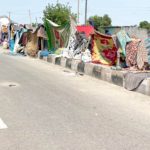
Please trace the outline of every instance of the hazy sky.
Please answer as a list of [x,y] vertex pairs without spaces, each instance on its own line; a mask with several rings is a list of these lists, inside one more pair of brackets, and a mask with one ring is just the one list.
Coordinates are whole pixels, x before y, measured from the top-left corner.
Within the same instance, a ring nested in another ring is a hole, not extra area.
[[[95,15],[95,14],[100,15],[108,14],[112,19],[112,24],[115,25],[134,25],[139,23],[140,21],[145,20],[150,21],[150,0],[88,0],[88,16]],[[15,21],[19,23],[29,23],[29,16],[28,11],[30,8],[32,17],[32,22],[36,22],[35,21],[36,16],[39,22],[40,21],[40,17],[42,17],[42,12],[45,7],[48,3],[56,3],[57,0],[7,0],[1,0],[0,9],[0,15],[8,15],[8,12],[11,12],[11,18]],[[69,2],[69,4],[72,8],[73,12],[77,13],[77,0],[59,0],[60,3],[65,3]],[[85,0],[79,0],[81,1],[80,10],[80,22],[83,23],[84,21],[84,8]]]

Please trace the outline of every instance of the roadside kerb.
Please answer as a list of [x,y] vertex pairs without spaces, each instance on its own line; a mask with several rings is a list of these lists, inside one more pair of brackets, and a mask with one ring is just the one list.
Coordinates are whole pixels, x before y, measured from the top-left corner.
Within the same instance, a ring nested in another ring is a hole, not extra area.
[[[70,59],[71,58],[58,57],[57,55],[53,55],[49,54],[47,58],[45,57],[42,58],[42,59],[48,62],[65,67],[72,70],[76,72],[84,73],[85,74],[96,78],[101,80],[106,81],[112,84],[114,84],[118,86],[124,87],[124,74],[127,72],[123,71],[112,70],[110,67],[102,65],[90,63],[85,63],[80,60]],[[150,95],[150,78],[149,78],[145,80],[144,80],[140,86],[134,91],[137,92],[147,95]],[[41,58],[40,56],[39,59],[41,59]]]

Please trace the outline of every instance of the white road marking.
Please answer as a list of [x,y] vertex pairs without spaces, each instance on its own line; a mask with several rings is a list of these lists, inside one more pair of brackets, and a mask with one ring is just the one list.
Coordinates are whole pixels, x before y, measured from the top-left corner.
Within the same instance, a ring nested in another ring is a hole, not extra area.
[[1,118],[0,119],[0,129],[7,129],[8,128],[6,124],[5,124]]

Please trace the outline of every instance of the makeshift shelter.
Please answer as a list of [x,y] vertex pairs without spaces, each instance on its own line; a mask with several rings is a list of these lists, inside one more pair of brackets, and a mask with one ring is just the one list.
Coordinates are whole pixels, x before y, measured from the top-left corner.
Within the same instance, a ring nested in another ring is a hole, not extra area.
[[[22,50],[23,49],[23,46],[25,46],[25,45],[22,45],[23,42],[22,42],[22,38],[25,32],[26,33],[27,32],[27,29],[25,29],[22,25],[19,26],[18,30],[15,32],[15,35],[14,35],[14,41],[15,41],[15,44],[14,44],[14,50],[13,51],[14,53],[20,52],[20,50]],[[21,42],[19,43],[19,42]],[[22,42],[22,43],[21,43]]]
[[[22,31],[18,44],[22,47],[23,47],[24,51],[24,53],[30,56],[35,57],[37,54],[39,50],[47,49],[47,38],[45,28],[43,25],[39,25],[39,26],[33,29],[25,29],[25,27]],[[20,52],[20,48],[16,51],[19,52]]]
[[44,40],[45,40],[47,39],[44,27],[45,26],[41,25],[40,26],[34,29],[34,31],[31,31],[27,33],[27,42],[25,48],[26,54],[30,56],[35,57],[37,54],[39,50],[43,50],[45,47]]
[[66,23],[68,24],[61,26],[62,25],[58,25],[50,20],[46,19],[45,22],[46,29],[48,40],[48,45],[49,51],[54,52],[55,52],[55,50],[59,48],[63,48],[67,47],[69,39],[70,33],[70,23]]
[[8,39],[8,27],[10,23],[9,18],[6,16],[1,16],[0,19],[0,38],[2,42],[6,39]]
[[93,28],[89,26],[77,26],[75,21],[73,20],[75,19],[71,19],[70,24],[70,35],[68,44],[67,48],[63,51],[63,56],[68,58],[72,58],[82,60],[85,62],[90,62],[91,60],[91,55],[89,50],[88,49],[89,44],[90,40],[90,35],[93,30]]
[[116,42],[118,46],[118,53],[119,51],[121,56],[125,58],[125,66],[130,69],[131,67],[131,70],[134,69],[138,70],[139,69],[141,70],[146,69],[148,62],[148,42],[145,41],[147,40],[140,39],[135,36],[132,33],[132,36],[128,36],[130,35],[123,29],[121,29],[116,35]]

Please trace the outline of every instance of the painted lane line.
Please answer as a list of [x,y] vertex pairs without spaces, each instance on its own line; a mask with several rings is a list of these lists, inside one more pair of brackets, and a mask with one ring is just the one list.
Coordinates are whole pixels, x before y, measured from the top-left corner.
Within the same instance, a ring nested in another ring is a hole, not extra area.
[[8,128],[6,124],[5,124],[1,118],[0,119],[0,129],[7,129]]

